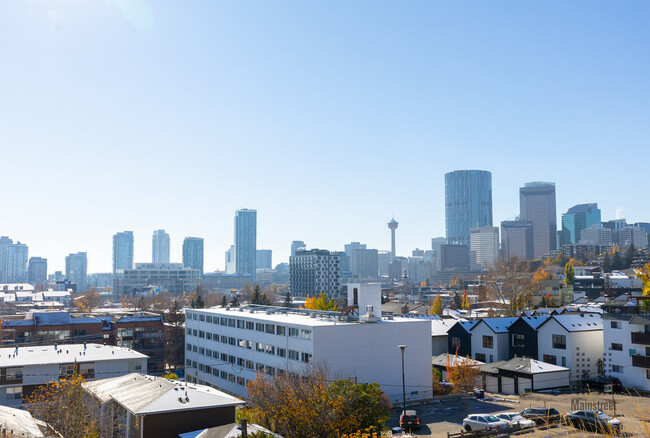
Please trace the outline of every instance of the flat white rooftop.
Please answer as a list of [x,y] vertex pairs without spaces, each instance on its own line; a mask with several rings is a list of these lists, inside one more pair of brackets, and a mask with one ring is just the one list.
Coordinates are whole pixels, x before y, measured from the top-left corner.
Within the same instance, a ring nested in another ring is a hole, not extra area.
[[298,309],[278,307],[262,306],[244,306],[227,308],[218,307],[203,309],[186,309],[191,312],[213,316],[233,318],[252,319],[262,320],[269,323],[290,324],[313,326],[357,325],[362,324],[390,324],[421,323],[427,320],[412,318],[395,318],[393,319],[383,318],[374,323],[368,323],[358,320],[347,321],[345,318],[339,319],[340,312],[316,311],[312,311],[304,309]]
[[127,348],[110,346],[95,344],[65,344],[55,347],[51,345],[47,346],[22,347],[14,348],[0,348],[0,367],[12,367],[49,364],[58,363],[69,363],[75,361],[79,363],[111,360],[130,359],[144,359],[149,357],[145,355]]

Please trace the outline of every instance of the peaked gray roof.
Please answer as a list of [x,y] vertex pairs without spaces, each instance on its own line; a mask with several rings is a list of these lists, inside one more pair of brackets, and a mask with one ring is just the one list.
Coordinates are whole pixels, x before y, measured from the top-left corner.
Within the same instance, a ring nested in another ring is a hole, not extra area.
[[517,357],[511,359],[508,361],[497,366],[498,369],[528,374],[537,374],[562,371],[569,371],[568,368],[543,362],[530,358],[523,358]]
[[483,321],[494,333],[505,333],[509,330],[507,329],[519,318],[515,317],[500,317],[496,318],[483,318],[475,325],[470,329],[473,330]]
[[555,315],[550,318],[540,326],[552,319],[556,320],[560,325],[570,332],[601,330],[603,329],[602,318],[602,314],[590,313],[586,313],[569,312],[559,315]]
[[243,405],[243,401],[210,387],[169,380],[161,377],[155,377],[134,373],[123,376],[83,383],[85,389],[89,391],[103,403],[113,400],[135,415],[209,408],[213,407]]

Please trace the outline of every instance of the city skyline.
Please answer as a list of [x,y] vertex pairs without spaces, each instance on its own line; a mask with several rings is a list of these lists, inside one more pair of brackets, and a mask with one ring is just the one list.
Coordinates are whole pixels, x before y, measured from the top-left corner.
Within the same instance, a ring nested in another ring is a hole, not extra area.
[[[397,254],[430,247],[431,238],[445,235],[444,174],[457,169],[484,169],[492,172],[493,226],[519,215],[518,189],[530,181],[554,181],[558,216],[577,203],[598,202],[604,220],[625,217],[629,222],[650,221],[650,206],[643,202],[647,189],[644,158],[650,133],[650,62],[649,3],[635,1],[619,7],[606,2],[538,4],[476,3],[472,4],[414,2],[401,6],[390,2],[254,4],[235,2],[193,4],[132,2],[84,3],[65,0],[47,3],[3,2],[0,6],[0,39],[6,68],[0,70],[0,94],[3,98],[0,141],[5,181],[18,182],[0,194],[3,210],[35,214],[5,214],[0,234],[29,245],[29,255],[47,258],[49,271],[63,270],[66,254],[88,252],[88,272],[111,272],[111,237],[120,230],[134,231],[134,263],[151,260],[151,231],[163,228],[170,234],[171,261],[181,261],[182,238],[195,235],[205,239],[205,272],[224,268],[224,252],[232,243],[232,213],[245,205],[260,211],[257,247],[274,250],[274,263],[287,262],[292,240],[304,240],[310,248],[341,250],[345,242],[362,241],[370,248],[390,250],[390,235],[385,223],[393,216],[399,221]],[[52,210],[64,205],[82,207],[85,215],[36,214],[36,205]],[[612,165],[622,150],[627,158],[624,167]]]

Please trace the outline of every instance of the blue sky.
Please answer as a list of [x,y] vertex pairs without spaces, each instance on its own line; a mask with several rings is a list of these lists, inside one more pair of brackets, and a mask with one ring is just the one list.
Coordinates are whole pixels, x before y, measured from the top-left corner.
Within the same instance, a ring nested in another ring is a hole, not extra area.
[[233,215],[237,208],[258,208],[258,247],[274,249],[274,263],[287,260],[291,240],[305,240],[310,247],[340,249],[352,239],[383,250],[390,248],[388,222],[393,214],[400,223],[397,233],[398,253],[407,256],[414,247],[430,248],[430,237],[444,236],[444,172],[476,168],[493,172],[494,224],[518,215],[518,187],[531,180],[556,182],[558,216],[576,203],[599,202],[604,220],[620,215],[631,221],[650,221],[647,154],[650,129],[650,5],[647,1],[609,2],[585,1],[566,2],[296,1],[145,1],[28,0],[0,3],[0,166],[4,182],[0,197],[0,233],[29,244],[31,256],[48,257],[50,271],[63,268],[66,253],[88,251],[90,273],[111,270],[111,235],[124,229],[135,231],[136,261],[150,261],[152,230],[164,227],[172,237],[172,259],[180,261],[183,236],[205,237],[205,270],[223,269],[223,253],[233,241]]

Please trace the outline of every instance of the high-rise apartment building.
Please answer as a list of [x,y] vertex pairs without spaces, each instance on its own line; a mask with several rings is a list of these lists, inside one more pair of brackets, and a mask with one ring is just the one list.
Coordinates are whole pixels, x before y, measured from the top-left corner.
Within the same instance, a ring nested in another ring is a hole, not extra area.
[[531,182],[525,184],[520,190],[520,220],[526,222],[531,222],[533,225],[533,258],[540,258],[548,254],[557,249],[557,232],[556,199],[555,184],[548,182]]
[[203,275],[204,263],[204,239],[195,237],[186,237],[183,242],[182,251],[182,255],[183,265],[187,268],[195,269],[199,270],[201,276]]
[[645,229],[639,227],[633,226],[628,226],[613,231],[613,240],[621,247],[628,247],[633,244],[636,248],[642,248],[647,246],[647,235]]
[[475,227],[492,226],[493,221],[492,206],[491,172],[480,170],[459,170],[445,174],[445,211],[447,244],[470,245],[470,229]]
[[235,264],[235,249],[234,245],[231,245],[227,251],[225,253],[225,270],[226,274],[234,274],[236,273]]
[[47,259],[39,257],[32,257],[29,259],[28,270],[28,282],[33,285],[38,284],[43,284],[47,282]]
[[0,283],[7,283],[7,265],[8,247],[13,244],[13,240],[6,236],[0,236]]
[[117,232],[113,237],[113,273],[115,273],[119,270],[126,269],[133,269],[134,249],[134,239],[132,231]]
[[470,229],[470,266],[473,271],[489,269],[493,267],[499,256],[499,227],[485,226]]
[[157,264],[168,264],[170,261],[170,240],[169,235],[164,231],[166,230],[155,230],[153,234],[152,243],[152,263]]
[[252,280],[255,280],[256,272],[256,239],[257,211],[250,209],[242,209],[236,211],[235,220],[235,269],[237,274],[242,275],[250,275]]
[[272,250],[268,249],[261,249],[256,251],[256,269],[272,269]]
[[572,244],[579,243],[581,231],[594,225],[601,224],[601,212],[596,203],[589,203],[587,204],[580,204],[570,208],[562,217],[561,245]]
[[290,258],[290,287],[291,295],[295,297],[317,296],[321,291],[330,297],[338,295],[341,290],[340,260],[343,253],[337,252],[332,252],[325,250],[314,249],[310,250],[300,250],[296,252],[296,255]]
[[598,245],[611,245],[613,242],[613,231],[609,228],[605,227],[601,225],[593,225],[590,227],[586,228],[581,231],[579,243],[591,244]]
[[362,279],[374,279],[378,277],[379,268],[378,265],[378,250],[374,249],[360,248],[356,248],[352,250],[350,261],[350,269],[352,273],[360,275]]
[[28,249],[27,245],[18,242],[7,247],[7,259],[6,263],[7,281],[9,283],[24,283],[28,281],[28,273],[27,269],[28,257]]
[[520,221],[501,221],[501,250],[503,258],[508,259],[515,257],[522,259],[533,259],[533,226],[532,222]]
[[295,256],[296,255],[296,251],[300,249],[306,249],[306,246],[304,241],[294,240],[291,244],[291,256]]
[[71,254],[66,257],[66,279],[76,284],[77,288],[77,292],[84,291],[87,289],[87,252],[78,252],[80,253]]

